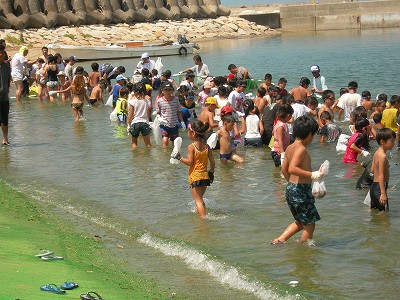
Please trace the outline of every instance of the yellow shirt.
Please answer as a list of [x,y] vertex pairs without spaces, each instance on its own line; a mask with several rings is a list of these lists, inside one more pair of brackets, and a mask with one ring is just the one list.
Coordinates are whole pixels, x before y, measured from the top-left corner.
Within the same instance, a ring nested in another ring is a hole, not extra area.
[[207,173],[208,153],[209,149],[208,146],[205,150],[201,151],[198,150],[194,143],[192,144],[195,150],[194,158],[194,162],[189,168],[189,184],[191,184],[196,181],[205,180],[209,179],[208,172]]
[[395,108],[388,108],[390,109],[385,109],[382,114],[382,118],[381,123],[384,128],[389,128],[396,132],[397,132],[397,114],[398,110]]

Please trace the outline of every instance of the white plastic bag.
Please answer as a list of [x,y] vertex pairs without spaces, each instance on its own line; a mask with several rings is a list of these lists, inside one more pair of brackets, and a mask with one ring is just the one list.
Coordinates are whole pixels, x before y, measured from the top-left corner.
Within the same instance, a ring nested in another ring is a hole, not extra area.
[[113,105],[113,95],[110,95],[108,98],[107,103],[106,101],[105,105],[110,106],[112,107]]
[[336,147],[336,151],[339,152],[345,152],[347,147],[347,143],[350,137],[350,136],[345,134],[341,134],[338,139],[338,141]]
[[329,161],[327,160],[325,160],[323,164],[320,166],[319,170],[323,175],[323,177],[318,181],[314,181],[312,185],[312,194],[315,198],[319,199],[323,198],[326,194],[326,189],[325,185],[324,180],[323,180],[326,175],[328,175],[329,171]]
[[110,115],[110,121],[114,122],[118,121],[117,112],[116,114],[116,109],[114,109]]
[[174,146],[173,150],[171,154],[170,163],[173,164],[179,164],[180,161],[171,157],[179,153],[182,145],[182,139],[181,137],[177,137],[174,141]]
[[371,201],[370,192],[369,190],[365,198],[363,203],[369,206],[371,206]]
[[207,138],[207,143],[211,149],[214,149],[216,146],[218,139],[218,135],[216,133],[212,133],[208,139]]
[[159,56],[156,62],[154,67],[158,72],[159,75],[163,74],[162,73],[163,63],[162,65],[162,60]]
[[157,114],[153,122],[150,123],[150,126],[153,132],[155,141],[157,145],[161,145],[161,139],[160,122],[160,116]]

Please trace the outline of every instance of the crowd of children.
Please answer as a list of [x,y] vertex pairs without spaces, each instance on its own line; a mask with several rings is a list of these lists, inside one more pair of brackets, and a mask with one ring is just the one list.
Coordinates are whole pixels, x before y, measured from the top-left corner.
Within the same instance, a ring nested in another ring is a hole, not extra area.
[[[272,84],[272,74],[265,74],[265,81],[255,90],[255,95],[245,95],[246,80],[251,80],[251,76],[245,68],[230,64],[228,76],[209,77],[209,71],[199,55],[195,56],[195,67],[184,70],[186,76],[180,83],[171,79],[171,71],[167,70],[159,76],[157,70],[137,67],[131,81],[124,76],[125,67],[99,66],[96,62],[91,65],[92,71],[86,75],[82,67],[73,68],[77,58],[73,56],[60,72],[60,57],[46,55],[35,62],[36,75],[35,79],[40,87],[39,100],[48,97],[49,91],[57,90],[64,102],[70,98],[75,120],[82,118],[83,103],[86,98],[89,105],[96,106],[103,102],[104,89],[108,86],[111,101],[119,122],[127,125],[132,138],[132,149],[138,148],[138,138],[141,134],[146,147],[152,147],[150,140],[152,113],[158,115],[163,149],[167,149],[169,141],[174,141],[179,135],[179,130],[188,129],[188,138],[194,142],[188,146],[188,158],[182,157],[180,153],[174,153],[172,157],[189,166],[189,182],[199,215],[204,218],[206,214],[203,198],[206,188],[213,180],[215,164],[210,146],[205,142],[214,135],[218,140],[217,147],[221,163],[241,163],[245,160],[235,151],[240,143],[250,147],[269,147],[275,166],[282,168],[282,172],[287,181],[286,198],[295,220],[273,243],[283,243],[296,233],[303,230],[301,241],[312,239],[316,221],[320,219],[311,190],[311,181],[320,179],[322,175],[319,171],[311,172],[311,160],[307,147],[318,133],[320,143],[337,143],[342,132],[339,123],[342,117],[350,122],[351,135],[346,140],[342,162],[347,164],[358,163],[358,155],[369,156],[369,140],[375,139],[379,147],[372,159],[369,171],[374,174],[370,189],[372,209],[389,210],[386,192],[389,176],[386,152],[393,148],[400,121],[398,114],[400,97],[393,94],[388,103],[386,94],[378,95],[376,102],[372,101],[370,92],[357,93],[358,84],[354,81],[349,82],[347,88],[341,89],[339,98],[335,99],[335,93],[327,88],[325,78],[320,75],[320,67],[315,65],[311,67],[312,81],[306,77],[301,78],[298,86],[288,92],[285,88],[288,80],[280,78],[277,85]],[[200,90],[195,82],[195,78],[202,79]],[[194,74],[193,69],[198,73],[205,74],[201,76]]]

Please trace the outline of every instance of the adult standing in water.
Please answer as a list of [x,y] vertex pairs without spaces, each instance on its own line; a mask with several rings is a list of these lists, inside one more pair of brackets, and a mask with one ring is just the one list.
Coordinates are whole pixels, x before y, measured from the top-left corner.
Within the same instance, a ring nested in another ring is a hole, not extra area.
[[11,79],[10,72],[10,65],[6,61],[6,55],[5,50],[0,50],[0,121],[2,132],[3,137],[2,142],[3,145],[9,145],[8,136],[8,126],[9,104],[9,91]]
[[19,51],[19,52],[14,55],[11,62],[11,75],[16,87],[16,101],[20,101],[22,95],[23,89],[24,67],[30,66],[34,64],[36,62],[34,61],[29,61],[26,57],[28,53],[28,49],[26,46],[22,46]]
[[325,78],[324,76],[320,75],[320,68],[318,65],[315,65],[311,66],[311,72],[313,76],[312,82],[312,86],[311,93],[312,91],[314,97],[318,100],[319,103],[323,104],[322,95],[323,92],[328,89]]

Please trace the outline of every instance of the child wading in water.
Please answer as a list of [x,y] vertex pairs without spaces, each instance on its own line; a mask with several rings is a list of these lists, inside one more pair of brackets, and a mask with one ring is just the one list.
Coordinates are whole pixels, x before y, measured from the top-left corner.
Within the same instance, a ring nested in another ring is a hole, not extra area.
[[[188,146],[188,157],[186,158],[182,157],[179,153],[171,157],[179,160],[186,165],[189,166],[189,183],[194,201],[199,215],[202,219],[206,217],[206,210],[203,198],[206,189],[213,181],[214,177],[213,172],[214,174],[215,162],[210,147],[205,143],[204,136],[209,126],[209,123],[204,123],[199,120],[195,119],[188,126],[188,138],[194,142]],[[208,159],[210,162],[210,168],[207,173],[207,169]]]
[[303,230],[300,241],[305,242],[312,239],[315,228],[315,222],[321,219],[315,206],[315,199],[312,194],[311,181],[321,179],[322,173],[318,171],[311,172],[311,158],[306,146],[311,143],[315,134],[318,130],[318,125],[316,121],[308,116],[301,116],[295,120],[293,130],[295,140],[293,144],[289,145],[286,150],[282,166],[282,172],[285,178],[288,182],[286,189],[286,200],[295,220],[294,222],[290,224],[280,236],[272,241],[271,244],[280,244],[284,243],[291,237],[299,231]]
[[392,130],[388,128],[385,128],[378,131],[377,135],[376,140],[379,146],[378,150],[374,154],[371,166],[371,171],[374,175],[373,182],[370,189],[371,205],[370,204],[372,210],[374,208],[380,211],[389,211],[389,205],[386,191],[388,186],[389,176],[389,165],[386,154],[386,151],[392,149],[395,143],[396,133]]

